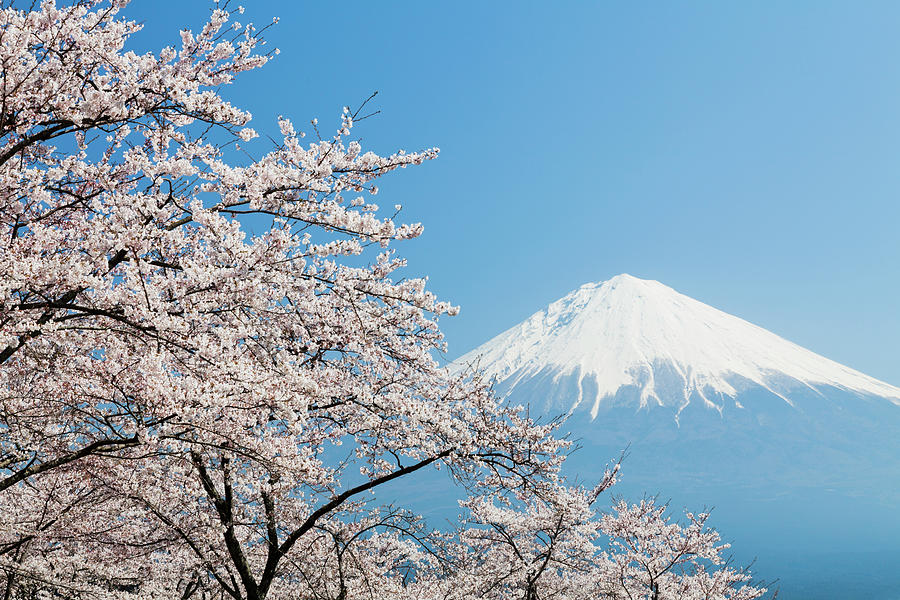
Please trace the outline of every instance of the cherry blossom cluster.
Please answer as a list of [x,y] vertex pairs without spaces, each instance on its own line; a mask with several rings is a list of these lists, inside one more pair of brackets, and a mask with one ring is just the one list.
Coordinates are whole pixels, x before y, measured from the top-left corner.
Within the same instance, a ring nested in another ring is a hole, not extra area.
[[594,510],[595,503],[616,481],[621,459],[593,489],[567,485],[564,480],[548,478],[525,496],[476,495],[460,503],[469,510],[444,555],[453,568],[450,575],[434,569],[422,569],[427,574],[410,586],[410,597],[463,599],[476,598],[537,600],[543,598],[564,598],[568,600],[751,600],[763,596],[768,590],[752,581],[748,571],[733,567],[721,555],[729,546],[720,543],[718,534],[706,526],[707,514],[685,513],[685,524],[671,518],[668,506],[647,498],[634,505],[620,499],[607,513]]

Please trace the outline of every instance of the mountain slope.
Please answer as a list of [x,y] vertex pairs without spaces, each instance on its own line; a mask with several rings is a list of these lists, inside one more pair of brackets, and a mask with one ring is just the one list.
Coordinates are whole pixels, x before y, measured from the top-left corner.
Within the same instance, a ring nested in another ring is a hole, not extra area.
[[831,388],[860,395],[882,397],[900,406],[900,389],[816,354],[755,325],[694,300],[658,282],[643,280],[623,274],[604,282],[585,285],[455,361],[459,365],[476,363],[501,382],[503,390],[511,392],[540,378],[558,389],[547,394],[548,407],[571,411],[585,403],[593,419],[605,401],[609,402],[626,389],[642,408],[651,403],[674,408],[676,418],[692,400],[721,412],[730,399],[742,408],[737,396],[753,387],[762,387],[791,405],[797,389],[820,395],[822,389]]

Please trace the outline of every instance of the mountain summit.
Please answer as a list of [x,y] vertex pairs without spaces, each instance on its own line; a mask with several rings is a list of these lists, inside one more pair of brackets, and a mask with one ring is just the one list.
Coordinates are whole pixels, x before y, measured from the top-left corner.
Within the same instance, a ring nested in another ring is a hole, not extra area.
[[656,405],[673,408],[676,422],[683,409],[694,402],[721,413],[725,407],[744,408],[738,398],[749,389],[762,388],[793,406],[792,396],[799,392],[821,396],[824,389],[835,389],[856,395],[882,397],[900,406],[900,389],[800,347],[764,329],[684,295],[663,284],[622,274],[603,282],[586,284],[455,361],[457,365],[476,363],[499,382],[502,390],[511,393],[524,386],[534,388],[536,381],[542,381],[540,401],[552,408],[573,411],[578,407],[590,409],[591,419],[605,403],[635,402],[640,408]]

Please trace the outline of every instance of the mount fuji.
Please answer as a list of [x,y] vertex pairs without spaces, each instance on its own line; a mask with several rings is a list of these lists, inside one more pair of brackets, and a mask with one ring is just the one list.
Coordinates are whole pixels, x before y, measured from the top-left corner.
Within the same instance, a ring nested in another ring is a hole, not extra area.
[[545,408],[565,408],[570,413],[585,405],[594,420],[601,407],[631,395],[639,409],[653,405],[673,409],[676,423],[684,409],[696,401],[722,415],[727,406],[749,410],[736,398],[754,388],[764,389],[793,407],[792,395],[797,391],[823,396],[827,387],[857,395],[883,398],[900,407],[900,389],[818,355],[757,326],[681,294],[663,284],[622,274],[604,282],[587,284],[455,361],[461,364],[476,362],[490,375],[500,381],[508,393],[520,393],[537,381],[549,381],[552,393],[543,397]]
[[[834,580],[866,581],[871,594],[900,587],[900,488],[900,389],[812,352],[755,325],[686,296],[660,283],[622,274],[604,282],[586,284],[454,361],[454,369],[475,365],[495,380],[495,390],[515,404],[529,405],[531,413],[564,418],[561,429],[582,447],[569,461],[570,474],[585,481],[598,477],[607,461],[627,447],[622,483],[614,488],[621,495],[661,494],[678,506],[716,505],[717,526],[741,548],[759,557],[756,572],[782,577],[784,599],[869,597]],[[886,560],[883,570],[868,568]],[[830,576],[821,579],[823,566]]]

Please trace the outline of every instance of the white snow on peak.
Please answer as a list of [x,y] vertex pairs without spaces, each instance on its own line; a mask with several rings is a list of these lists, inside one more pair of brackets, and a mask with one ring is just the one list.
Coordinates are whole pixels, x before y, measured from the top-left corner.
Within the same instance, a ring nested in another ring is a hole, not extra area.
[[[900,405],[900,389],[811,352],[764,329],[684,295],[660,283],[623,274],[604,282],[586,284],[453,362],[458,366],[476,364],[510,389],[538,374],[552,373],[554,380],[571,376],[577,378],[580,397],[586,390],[597,397],[572,399],[573,409],[584,400],[593,401],[591,416],[595,417],[601,400],[614,396],[623,386],[634,386],[640,391],[641,406],[651,402],[683,408],[696,396],[711,408],[722,408],[712,400],[735,396],[744,388],[756,383],[789,401],[788,390],[799,388],[816,391],[816,386],[831,386],[854,393],[884,397]],[[583,385],[587,377],[596,385]],[[673,380],[681,389],[673,390]]]

